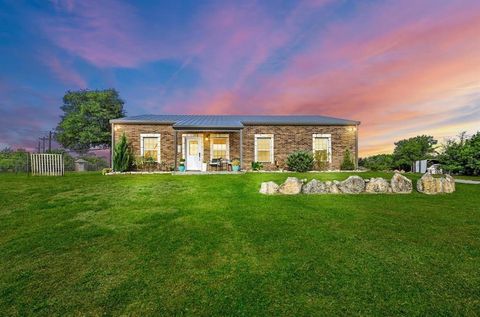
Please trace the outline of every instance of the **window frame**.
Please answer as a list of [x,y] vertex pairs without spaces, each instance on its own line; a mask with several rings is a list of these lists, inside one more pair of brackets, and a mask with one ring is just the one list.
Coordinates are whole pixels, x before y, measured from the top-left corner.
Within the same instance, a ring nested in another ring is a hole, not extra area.
[[327,162],[330,163],[332,162],[332,149],[331,134],[323,134],[315,133],[317,134],[312,134],[312,154],[315,155],[315,139],[318,138],[324,138],[328,140],[327,145],[327,152],[328,150],[327,157],[328,157]]
[[144,138],[157,138],[158,149],[157,150],[157,158],[156,162],[159,163],[161,163],[161,134],[140,134],[140,153],[143,158],[144,156]]
[[214,159],[213,154],[214,154],[213,147],[213,143],[214,139],[226,139],[226,157],[222,159],[225,159],[230,160],[230,135],[228,134],[211,134],[209,135],[210,139],[210,161],[212,161]]
[[[265,163],[269,163],[273,164],[274,162],[274,134],[255,134],[254,137],[254,161],[256,162]],[[271,139],[270,148],[270,161],[259,161],[258,158],[258,139],[260,139],[261,138],[269,138]]]

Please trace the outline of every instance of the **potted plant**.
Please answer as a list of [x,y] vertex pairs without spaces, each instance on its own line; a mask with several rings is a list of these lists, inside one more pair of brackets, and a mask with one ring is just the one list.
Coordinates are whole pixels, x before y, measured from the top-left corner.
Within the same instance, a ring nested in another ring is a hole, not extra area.
[[232,169],[234,172],[238,172],[240,169],[240,161],[238,159],[234,159],[233,161],[232,159],[231,166],[232,164]]
[[179,165],[178,169],[180,172],[184,172],[185,170],[185,159],[182,158],[180,161],[180,165]]

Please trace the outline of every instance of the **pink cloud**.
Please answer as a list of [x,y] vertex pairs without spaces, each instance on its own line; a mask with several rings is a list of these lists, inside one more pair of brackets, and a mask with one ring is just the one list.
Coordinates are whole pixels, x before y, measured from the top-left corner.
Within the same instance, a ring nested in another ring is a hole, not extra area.
[[69,65],[55,56],[53,55],[48,55],[44,54],[42,60],[42,62],[47,65],[59,80],[63,82],[65,86],[73,85],[72,89],[73,88],[79,88],[83,89],[87,88],[87,84],[84,78],[70,65]]

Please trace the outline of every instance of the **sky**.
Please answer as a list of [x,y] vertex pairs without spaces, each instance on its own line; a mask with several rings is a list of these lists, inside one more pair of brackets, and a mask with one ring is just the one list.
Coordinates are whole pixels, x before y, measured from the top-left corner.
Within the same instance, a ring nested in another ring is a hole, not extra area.
[[480,1],[407,0],[391,1],[362,0],[248,1],[186,1],[40,0],[34,1],[0,0],[0,146],[35,148],[39,138],[58,124],[63,94],[69,90],[116,88],[125,102],[126,114],[311,114],[331,116],[362,121],[359,131],[360,156],[392,152],[394,141],[423,134],[433,135],[440,141],[464,131],[473,133],[480,129]]

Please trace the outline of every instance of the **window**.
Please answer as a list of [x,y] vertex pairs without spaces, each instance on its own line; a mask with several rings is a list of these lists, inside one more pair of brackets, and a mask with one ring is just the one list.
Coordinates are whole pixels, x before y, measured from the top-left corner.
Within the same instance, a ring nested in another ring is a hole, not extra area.
[[316,158],[320,157],[322,161],[331,162],[331,134],[313,134],[313,143],[312,147],[313,153],[315,157]]
[[210,146],[211,144],[210,157],[212,159],[219,159],[217,158],[229,159],[229,138],[228,134],[212,134],[211,136],[210,134],[211,140]]
[[259,134],[255,135],[255,162],[273,163],[274,158],[273,149],[273,134]]
[[146,158],[153,158],[156,162],[160,162],[160,134],[141,134],[140,139],[141,137],[141,155]]

